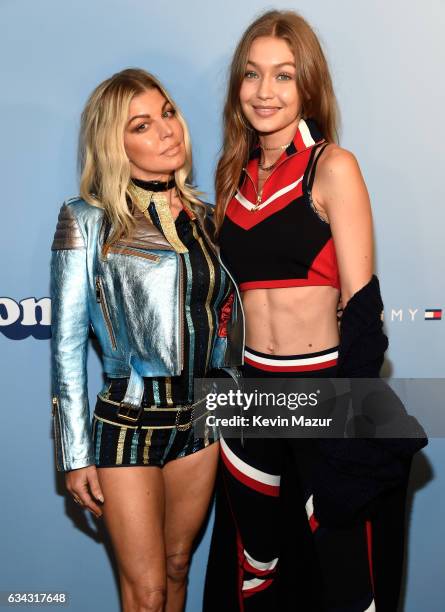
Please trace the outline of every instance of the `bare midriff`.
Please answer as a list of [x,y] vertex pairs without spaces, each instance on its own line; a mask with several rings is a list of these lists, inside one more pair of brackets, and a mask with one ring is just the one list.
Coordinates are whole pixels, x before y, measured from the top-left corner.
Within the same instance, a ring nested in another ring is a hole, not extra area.
[[339,290],[331,286],[308,286],[304,287],[295,287],[247,290],[241,294],[246,320],[246,345],[255,350],[273,355],[297,355],[325,350],[337,346],[339,342],[339,335],[337,319],[337,307],[339,300]]

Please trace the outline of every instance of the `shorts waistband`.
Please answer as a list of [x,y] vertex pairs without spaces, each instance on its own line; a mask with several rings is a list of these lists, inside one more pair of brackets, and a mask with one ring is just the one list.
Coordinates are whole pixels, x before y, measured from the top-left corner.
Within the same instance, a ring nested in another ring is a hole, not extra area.
[[175,428],[180,431],[186,431],[192,427],[193,423],[207,414],[206,405],[204,399],[192,404],[169,408],[147,407],[141,406],[137,408],[132,407],[121,402],[115,402],[104,397],[99,394],[95,408],[94,415],[97,419],[116,425],[125,426],[130,428],[141,429],[151,428],[156,429],[171,429]]
[[338,359],[338,352],[339,346],[334,347],[321,351],[297,355],[276,355],[266,354],[252,349],[246,346],[245,349],[245,362],[250,365],[256,368],[271,372],[300,372],[326,369],[337,365]]

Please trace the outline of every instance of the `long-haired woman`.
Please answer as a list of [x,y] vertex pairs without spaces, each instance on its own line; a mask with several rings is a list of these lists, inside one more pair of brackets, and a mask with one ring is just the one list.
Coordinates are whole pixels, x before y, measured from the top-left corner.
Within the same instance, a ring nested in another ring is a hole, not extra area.
[[[224,114],[224,143],[216,174],[216,218],[222,257],[240,287],[246,320],[246,338],[244,374],[247,378],[321,378],[378,376],[387,344],[380,318],[382,306],[377,278],[373,274],[372,216],[367,190],[355,156],[337,145],[337,106],[326,59],[314,31],[302,17],[291,11],[269,11],[252,23],[243,34],[233,57]],[[354,611],[396,610],[403,554],[403,503],[409,460],[361,440],[297,439],[286,440],[244,438],[244,442],[221,438],[222,472],[226,497],[219,497],[206,592],[206,610],[317,610]],[[236,530],[237,552],[228,548],[230,524]],[[224,595],[215,596],[223,570],[226,576]],[[288,490],[283,492],[282,474],[287,474]],[[343,310],[340,331],[336,315],[341,306]]]
[[[104,515],[118,563],[123,608],[125,612],[159,611],[178,612],[183,608],[191,547],[206,513],[213,486],[218,449],[212,431],[205,427],[203,405],[194,396],[193,379],[206,376],[211,369],[239,363],[242,346],[232,339],[240,336],[240,308],[231,308],[239,298],[228,275],[220,263],[212,238],[211,210],[198,199],[198,192],[188,183],[192,166],[190,139],[185,121],[169,94],[155,77],[140,69],[127,69],[102,82],[90,96],[82,116],[81,150],[82,168],[80,197],[69,200],[62,207],[52,248],[52,379],[57,468],[66,472],[66,484],[75,501],[98,517]],[[101,347],[105,380],[90,423],[88,404],[86,357],[90,327]]]

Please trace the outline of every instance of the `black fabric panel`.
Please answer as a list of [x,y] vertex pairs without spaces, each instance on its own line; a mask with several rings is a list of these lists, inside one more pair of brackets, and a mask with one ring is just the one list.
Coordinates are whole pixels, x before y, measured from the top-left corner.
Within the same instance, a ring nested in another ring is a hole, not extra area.
[[223,259],[233,274],[237,283],[266,280],[306,279],[312,263],[331,237],[330,225],[322,224],[304,197],[301,196],[247,231],[226,217],[221,232],[221,250]]

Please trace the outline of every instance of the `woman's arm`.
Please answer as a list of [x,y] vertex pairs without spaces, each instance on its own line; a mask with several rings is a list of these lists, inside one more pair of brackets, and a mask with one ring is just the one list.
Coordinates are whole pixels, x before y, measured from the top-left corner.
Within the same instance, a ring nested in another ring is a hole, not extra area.
[[368,192],[356,159],[353,154],[335,145],[329,145],[320,158],[312,194],[314,204],[325,212],[329,220],[336,251],[340,277],[342,306],[344,308],[351,297],[370,280],[373,270],[373,246],[371,209]]
[[97,478],[92,445],[88,399],[86,359],[89,329],[88,288],[85,241],[71,206],[65,204],[60,211],[57,228],[52,247],[51,271],[52,325],[51,351],[52,355],[52,402],[57,470],[70,472],[66,477],[67,487],[73,495],[98,516],[102,513],[91,497],[89,491],[98,499],[103,499]]
[[64,205],[60,212],[56,231],[52,247],[51,270],[52,326],[52,379],[53,411],[55,422],[55,433],[57,469],[61,471],[76,469],[94,463],[90,432],[87,387],[86,361],[89,326],[87,273],[86,260],[86,246],[75,216],[70,206]]

